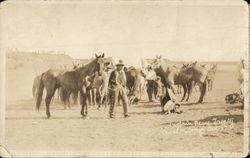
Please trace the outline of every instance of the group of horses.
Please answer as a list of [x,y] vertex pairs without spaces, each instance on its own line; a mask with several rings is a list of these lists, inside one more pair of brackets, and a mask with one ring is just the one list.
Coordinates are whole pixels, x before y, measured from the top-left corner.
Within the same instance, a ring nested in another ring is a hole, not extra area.
[[[107,105],[109,101],[108,92],[108,87],[109,73],[115,68],[111,62],[103,55],[96,55],[95,59],[94,59],[85,65],[76,66],[73,70],[68,70],[50,69],[35,78],[34,80],[32,92],[36,102],[36,107],[38,111],[41,104],[44,89],[46,89],[46,95],[45,99],[46,109],[46,114],[48,118],[51,116],[50,111],[50,103],[57,89],[60,97],[65,106],[70,105],[69,101],[71,97],[76,104],[78,101],[81,106],[81,115],[86,119],[88,112],[88,105],[97,103],[99,108],[103,104]],[[167,94],[170,88],[176,95],[175,85],[182,85],[184,92],[182,99],[183,102],[187,94],[186,102],[188,100],[193,86],[198,84],[200,91],[200,97],[198,102],[202,104],[206,91],[207,84],[212,85],[213,78],[216,72],[217,66],[216,64],[208,71],[205,66],[196,62],[184,65],[180,68],[179,68],[166,62],[160,57],[156,57],[150,64],[163,85],[164,93]],[[141,68],[136,68],[131,66],[124,68],[127,80],[126,86],[128,93],[129,102],[132,104],[136,99],[139,100],[146,91],[146,76],[145,69]],[[212,89],[212,86],[208,89]]]
[[164,86],[172,90],[175,95],[176,93],[176,92],[173,85],[177,85],[177,93],[181,93],[180,92],[181,87],[182,87],[184,91],[181,101],[188,101],[193,88],[197,86],[198,85],[200,92],[200,96],[198,102],[198,103],[202,103],[206,92],[206,90],[208,85],[208,90],[212,90],[212,85],[217,69],[217,64],[213,64],[212,68],[208,69],[205,67],[206,65],[199,64],[197,61],[189,64],[183,64],[183,66],[179,68],[173,65],[171,65],[167,63],[160,57],[156,57],[153,62],[152,64],[157,75],[161,77],[162,82]]

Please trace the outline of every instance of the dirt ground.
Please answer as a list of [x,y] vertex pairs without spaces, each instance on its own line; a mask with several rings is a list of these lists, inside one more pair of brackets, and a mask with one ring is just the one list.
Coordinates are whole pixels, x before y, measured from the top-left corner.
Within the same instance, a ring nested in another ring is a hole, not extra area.
[[[116,119],[108,119],[108,108],[103,108],[99,110],[94,107],[89,107],[89,119],[82,119],[80,113],[80,106],[75,105],[69,110],[64,110],[62,105],[56,102],[52,103],[51,108],[52,119],[46,119],[44,100],[39,112],[35,111],[35,102],[31,96],[31,87],[34,74],[27,73],[27,69],[7,70],[6,97],[7,97],[6,110],[5,134],[6,140],[6,147],[11,150],[89,150],[136,151],[197,152],[243,152],[243,110],[239,104],[226,105],[224,100],[226,95],[231,93],[237,90],[237,83],[234,73],[234,69],[235,65],[221,65],[221,70],[219,64],[212,91],[207,91],[203,104],[194,104],[198,99],[199,93],[194,91],[189,102],[183,102],[181,107],[184,113],[180,114],[161,115],[161,109],[158,101],[153,103],[148,103],[146,96],[138,105],[129,105],[129,110],[132,117],[124,119],[122,113],[122,107],[118,106],[116,112]],[[177,98],[182,98],[179,94]]]

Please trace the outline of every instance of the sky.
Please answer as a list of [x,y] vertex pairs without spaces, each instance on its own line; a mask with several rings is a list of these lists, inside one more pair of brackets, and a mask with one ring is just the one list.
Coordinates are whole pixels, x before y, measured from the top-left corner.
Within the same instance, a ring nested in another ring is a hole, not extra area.
[[49,1],[34,3],[28,2],[7,3],[1,6],[1,40],[2,50],[15,49],[22,51],[55,51],[64,52],[74,58],[89,58],[93,57],[95,53],[103,53],[114,58],[115,60],[122,59],[126,62],[136,64],[140,58],[155,58],[156,54],[171,60],[186,61],[232,61],[239,60],[246,53],[248,53],[248,9],[242,1],[236,2],[231,4],[232,1],[219,0],[214,3],[201,3],[202,1],[193,1],[196,3],[189,3],[189,1],[176,1],[179,3],[137,3],[81,3],[74,1],[71,3],[51,3]]

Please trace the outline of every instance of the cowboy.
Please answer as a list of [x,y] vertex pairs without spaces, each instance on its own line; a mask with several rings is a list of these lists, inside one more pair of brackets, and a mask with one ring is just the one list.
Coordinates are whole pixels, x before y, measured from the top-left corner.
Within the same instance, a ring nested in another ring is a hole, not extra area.
[[118,64],[116,64],[116,68],[113,72],[112,70],[109,80],[109,85],[108,83],[109,90],[108,94],[109,92],[110,107],[109,114],[110,118],[114,118],[114,110],[118,103],[118,98],[122,98],[121,99],[123,103],[123,107],[124,117],[130,117],[130,115],[128,113],[128,100],[126,91],[125,86],[126,88],[126,76],[124,71],[123,70],[124,65],[122,60],[119,60]]
[[163,94],[160,100],[161,104],[162,113],[164,114],[177,113],[179,114],[183,112],[182,111],[180,108],[181,105],[177,100],[175,96],[172,91],[168,88],[166,89],[167,93]]
[[154,70],[153,70],[151,65],[148,65],[147,68],[146,76],[147,84],[147,92],[149,100],[149,102],[153,102],[153,98],[152,100],[153,95],[153,93],[156,98],[157,90],[155,81],[156,79],[156,74]]

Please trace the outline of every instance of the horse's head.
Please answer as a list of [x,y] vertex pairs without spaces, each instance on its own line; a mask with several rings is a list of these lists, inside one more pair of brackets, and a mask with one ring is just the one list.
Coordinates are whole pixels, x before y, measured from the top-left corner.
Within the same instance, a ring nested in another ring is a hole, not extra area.
[[201,67],[206,68],[206,64],[201,64]]
[[214,73],[217,71],[217,63],[215,64],[213,64],[212,68],[211,68]]
[[195,81],[204,82],[205,79],[207,75],[208,71],[199,64],[197,64],[197,61],[193,63],[188,66],[184,69],[186,74],[191,75],[194,80],[195,78]]
[[156,56],[155,60],[154,58],[153,61],[151,64],[152,67],[155,68],[159,67],[163,62],[162,58],[160,57],[162,56]]
[[96,59],[94,60],[95,62],[94,61],[95,65],[94,68],[94,72],[98,72],[98,74],[100,74],[104,71],[105,65],[104,52],[102,55],[98,55],[94,54],[96,55]]
[[103,59],[105,60],[104,66],[107,67],[114,68],[114,62],[112,58],[111,57]]
[[190,66],[190,64],[184,64],[183,63],[182,68],[186,68]]

